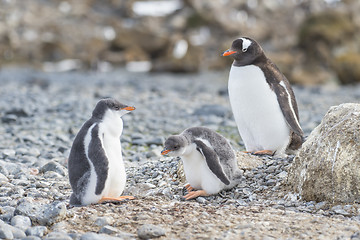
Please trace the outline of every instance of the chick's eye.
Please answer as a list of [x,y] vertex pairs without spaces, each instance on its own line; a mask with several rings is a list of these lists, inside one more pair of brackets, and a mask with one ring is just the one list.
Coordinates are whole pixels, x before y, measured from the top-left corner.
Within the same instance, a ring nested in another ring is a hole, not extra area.
[[174,148],[176,151],[179,147],[180,146],[175,146]]

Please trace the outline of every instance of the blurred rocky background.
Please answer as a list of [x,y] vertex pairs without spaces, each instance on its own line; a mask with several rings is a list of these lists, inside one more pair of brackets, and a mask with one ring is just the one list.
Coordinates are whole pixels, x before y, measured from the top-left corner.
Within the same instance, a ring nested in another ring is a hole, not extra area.
[[307,85],[330,83],[352,84],[360,81],[360,0],[222,0],[155,0],[149,1],[123,0],[0,0],[0,66],[15,65],[31,65],[47,71],[64,71],[80,69],[93,69],[101,71],[107,71],[124,65],[129,71],[194,72],[210,70],[228,70],[232,59],[220,57],[221,52],[228,49],[233,39],[242,36],[249,36],[260,42],[268,55],[293,83]]

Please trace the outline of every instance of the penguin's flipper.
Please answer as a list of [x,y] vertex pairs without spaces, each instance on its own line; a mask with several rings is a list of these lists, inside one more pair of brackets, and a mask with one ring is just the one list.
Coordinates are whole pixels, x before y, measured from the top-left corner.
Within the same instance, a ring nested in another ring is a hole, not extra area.
[[285,76],[280,71],[275,64],[271,63],[266,71],[264,72],[267,79],[272,79],[275,81],[268,81],[270,87],[275,93],[280,106],[280,108],[285,118],[287,123],[290,127],[297,135],[302,136],[303,132],[299,123],[298,109],[295,97],[289,82]]
[[221,166],[219,158],[215,151],[210,147],[205,144],[201,139],[200,139],[193,140],[197,147],[197,150],[203,155],[206,160],[207,164],[209,168],[224,184],[229,185],[230,183],[229,179],[228,178],[224,172],[222,166]]
[[96,187],[95,189],[95,193],[96,195],[100,195],[104,189],[108,173],[108,167],[109,163],[106,154],[102,145],[102,142],[99,135],[99,126],[96,124],[93,128],[91,132],[91,139],[88,150],[88,155],[94,167],[96,173],[97,179]]

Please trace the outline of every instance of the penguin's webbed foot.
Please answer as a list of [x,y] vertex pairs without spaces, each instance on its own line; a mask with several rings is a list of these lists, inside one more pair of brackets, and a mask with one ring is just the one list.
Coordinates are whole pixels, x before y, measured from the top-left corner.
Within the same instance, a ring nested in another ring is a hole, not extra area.
[[194,188],[188,183],[184,186],[188,192],[190,192],[194,190]]
[[132,200],[136,198],[132,196],[121,196],[119,197],[104,197],[99,200],[99,203],[101,203],[105,201],[116,201],[118,202],[126,200]]
[[208,196],[208,194],[203,190],[199,190],[195,191],[192,191],[187,194],[184,196],[185,200],[189,200],[200,196]]
[[270,156],[274,155],[275,152],[274,152],[270,150],[262,150],[260,151],[256,151],[251,153],[254,155],[272,155]]

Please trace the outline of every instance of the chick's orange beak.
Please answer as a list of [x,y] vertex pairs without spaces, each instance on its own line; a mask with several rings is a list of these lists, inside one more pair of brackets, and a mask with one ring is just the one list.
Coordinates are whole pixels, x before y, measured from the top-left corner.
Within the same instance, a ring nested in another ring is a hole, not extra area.
[[132,111],[136,109],[137,108],[133,107],[127,106],[129,107],[122,108],[123,110]]
[[165,150],[161,151],[161,155],[165,155],[169,153],[171,150],[167,150],[163,149]]
[[221,54],[223,55],[221,56],[228,56],[233,54],[237,52],[229,49],[227,50]]

